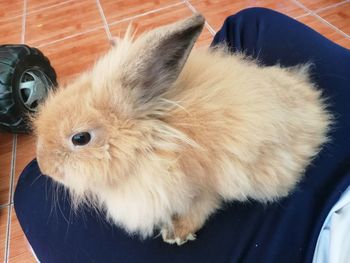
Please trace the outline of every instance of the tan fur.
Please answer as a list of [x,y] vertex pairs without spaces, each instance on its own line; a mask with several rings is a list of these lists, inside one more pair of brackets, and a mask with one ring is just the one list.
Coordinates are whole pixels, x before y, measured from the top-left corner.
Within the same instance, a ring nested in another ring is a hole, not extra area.
[[[68,86],[51,95],[41,109],[34,123],[38,137],[37,152],[38,161],[42,172],[68,187],[75,201],[96,200],[107,212],[110,219],[130,233],[138,233],[144,237],[151,235],[154,229],[164,228],[168,234],[164,239],[180,238],[183,242],[189,233],[194,233],[203,226],[207,218],[219,208],[222,200],[237,200],[244,201],[250,198],[263,202],[272,201],[289,194],[302,177],[307,166],[326,140],[327,127],[330,123],[330,116],[326,111],[320,93],[308,79],[306,66],[295,69],[284,69],[279,66],[263,67],[239,54],[230,55],[224,49],[192,51],[180,75],[161,95],[142,101],[141,90],[133,87],[142,76],[135,74],[135,67],[150,60],[148,52],[173,31],[194,22],[189,20],[148,33],[135,41],[128,37],[122,40],[90,70]],[[81,131],[88,131],[94,134],[93,141],[84,147],[74,147],[70,141],[71,135]]]

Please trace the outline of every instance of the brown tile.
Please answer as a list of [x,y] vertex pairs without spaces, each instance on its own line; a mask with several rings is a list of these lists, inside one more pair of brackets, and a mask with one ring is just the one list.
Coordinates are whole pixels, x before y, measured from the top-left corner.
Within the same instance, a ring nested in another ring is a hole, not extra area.
[[35,12],[27,15],[25,41],[31,45],[40,45],[72,35],[84,32],[94,28],[103,27],[103,23],[95,1],[93,0],[86,0],[82,1],[75,1],[64,4],[56,8],[49,8],[39,12]]
[[175,6],[153,13],[148,14],[144,16],[138,17],[134,19],[115,24],[110,26],[110,29],[112,36],[123,36],[129,23],[132,23],[133,28],[136,29],[136,35],[139,35],[144,32],[167,24],[172,23],[190,16],[194,13],[184,4]]
[[225,19],[229,16],[236,13],[241,10],[250,7],[263,7],[272,9],[280,12],[292,17],[295,17],[306,13],[304,10],[291,1],[287,0],[278,1],[270,0],[239,0],[235,1],[227,0],[190,0],[190,3],[200,12],[205,16],[209,24],[217,31],[220,29]]
[[301,22],[307,25],[327,38],[338,44],[343,46],[347,48],[350,48],[350,40],[345,37],[334,29],[316,17],[312,15],[310,15],[297,19]]
[[33,135],[29,135],[19,134],[21,135],[17,135],[17,143],[16,154],[15,171],[14,190],[20,174],[26,166],[31,160],[35,158],[35,139]]
[[[175,22],[193,15],[192,11],[184,4],[174,6],[163,10],[130,20],[119,23],[114,24],[110,26],[110,30],[113,36],[122,37],[124,34],[129,23],[132,23],[133,28],[136,29],[136,36],[137,36],[146,31],[152,30],[152,29]],[[197,46],[209,45],[213,39],[212,35],[207,28],[204,28],[202,33],[199,37],[197,42]]]
[[341,2],[345,0],[299,0],[300,4],[301,3],[307,8],[313,11],[314,11],[318,9],[328,7],[330,6]]
[[345,37],[342,38],[336,41],[338,42],[335,42],[342,46],[350,50],[350,39]]
[[6,207],[0,209],[0,260],[4,260],[6,241],[6,234],[7,224],[8,212],[8,208]]
[[108,23],[117,21],[133,16],[137,15],[159,8],[165,7],[165,6],[181,2],[180,0],[153,0],[149,1],[139,0],[131,0],[127,1],[121,0],[100,0],[100,2]]
[[96,59],[105,52],[107,51],[110,46],[107,36],[104,29],[99,29],[91,32],[60,41],[56,43],[41,47],[40,49],[50,60],[52,65],[56,71],[60,83],[64,82],[92,66]]
[[205,27],[202,32],[197,41],[195,45],[195,48],[202,47],[209,47],[213,39],[213,36],[207,28]]
[[12,153],[13,139],[13,135],[9,133],[1,132],[0,133],[0,168],[1,166],[0,173],[0,205],[8,204],[9,202],[9,193],[11,170]]
[[0,33],[1,31],[0,38],[0,44],[14,44],[19,43],[21,42],[22,24],[22,18],[21,16],[11,19],[3,21],[0,21]]
[[346,3],[333,8],[328,9],[317,14],[321,16],[321,17],[329,22],[347,34],[350,35],[350,2]]
[[[125,33],[127,27],[131,22],[135,30],[136,28],[136,36],[137,36],[146,31],[152,30],[152,29],[175,22],[193,15],[192,11],[184,4],[180,4],[182,5],[178,5],[143,16],[130,20],[114,24],[110,26],[110,29],[112,36],[122,37]],[[197,47],[202,46],[208,46],[211,42],[213,37],[206,27],[204,28],[202,33],[199,38],[196,44]]]
[[27,11],[30,12],[36,11],[44,8],[48,8],[48,7],[62,3],[71,2],[67,0],[44,0],[46,1],[40,0],[27,0]]
[[16,262],[31,263],[31,262],[35,263],[36,261],[33,255],[30,250],[30,246],[27,240],[17,219],[15,211],[12,207],[11,218],[11,226],[10,237],[9,258],[9,262]]
[[[0,9],[0,21],[6,20],[7,19],[12,18],[16,16],[22,15],[24,6],[23,4],[23,0],[13,0],[9,1],[1,1],[0,4],[1,8]],[[4,32],[2,31],[0,31],[0,32]]]

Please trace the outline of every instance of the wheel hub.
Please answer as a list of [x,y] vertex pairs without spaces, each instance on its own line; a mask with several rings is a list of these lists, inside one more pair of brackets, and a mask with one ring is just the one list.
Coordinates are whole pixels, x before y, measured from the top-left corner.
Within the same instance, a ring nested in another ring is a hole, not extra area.
[[53,85],[50,80],[45,73],[40,70],[31,68],[24,71],[20,79],[20,83],[19,87],[20,89],[19,96],[23,104],[28,110],[32,111],[36,111],[39,104],[47,95],[49,86]]

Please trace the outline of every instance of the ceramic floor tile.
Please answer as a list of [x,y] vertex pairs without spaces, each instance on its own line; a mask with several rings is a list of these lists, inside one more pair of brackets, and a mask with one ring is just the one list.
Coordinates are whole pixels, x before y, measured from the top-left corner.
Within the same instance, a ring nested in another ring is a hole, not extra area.
[[210,33],[210,31],[205,27],[202,32],[197,41],[195,45],[195,48],[202,47],[209,47],[212,41],[214,36]]
[[60,83],[67,81],[79,73],[91,67],[98,57],[108,50],[110,44],[104,29],[100,29],[95,31],[94,31],[77,36],[46,46],[41,47],[40,49],[50,60],[52,65],[56,71]]
[[9,196],[10,178],[11,164],[12,158],[13,136],[12,134],[3,132],[0,132],[0,205],[8,204],[9,202]]
[[30,247],[27,240],[17,219],[16,214],[14,209],[12,207],[11,222],[10,240],[9,255],[9,263],[16,263],[20,262],[27,263],[35,263],[36,261],[32,254],[30,250]]
[[350,50],[350,39],[345,37],[341,38],[335,42],[342,46]]
[[[23,5],[23,0],[10,0],[12,1],[1,0],[0,3],[0,24],[2,23],[1,21],[15,17],[15,16],[22,15],[23,11],[24,3]],[[4,32],[2,31],[0,31],[0,32]]]
[[35,158],[35,138],[33,135],[29,135],[19,134],[21,135],[17,135],[17,143],[16,154],[15,171],[14,185],[13,189],[15,189],[16,184],[18,180],[19,175],[30,161]]
[[77,1],[69,2],[58,7],[49,8],[39,12],[35,12],[27,15],[25,38],[25,42],[31,45],[40,45],[72,35],[84,32],[94,28],[103,27],[103,23],[95,1],[93,0],[85,0],[83,1]]
[[345,1],[343,0],[297,0],[301,3],[307,8],[313,11],[318,10],[318,9],[328,7],[333,5]]
[[345,37],[334,29],[316,17],[312,15],[310,15],[297,19],[301,22],[307,25],[323,35],[334,42],[347,48],[350,48],[350,39],[349,39]]
[[287,0],[278,1],[268,0],[239,0],[235,1],[227,0],[190,0],[189,2],[200,12],[205,16],[209,24],[213,26],[214,30],[218,31],[222,25],[226,17],[236,13],[241,10],[250,7],[263,7],[273,9],[288,15],[292,17],[296,17],[306,13],[305,11],[297,5],[291,1]]
[[[184,4],[180,4],[163,10],[130,20],[118,23],[110,26],[110,29],[112,36],[122,37],[124,34],[130,22],[132,24],[133,28],[136,29],[136,36],[137,36],[146,31],[165,25],[175,22],[193,15],[192,11]],[[211,44],[212,36],[206,27],[204,29],[197,42],[197,46],[202,46]]]
[[44,0],[46,1],[40,0],[27,0],[27,10],[28,12],[32,12],[38,10],[49,7],[54,5],[61,4],[68,2],[70,2],[73,0]]
[[3,44],[16,44],[21,42],[22,24],[22,16],[21,16],[11,19],[3,21],[0,21],[0,30],[1,34],[0,35],[0,45]]
[[350,2],[346,3],[333,8],[328,9],[317,14],[321,16],[321,17],[329,22],[347,34],[350,35]]
[[8,208],[6,207],[4,208],[0,208],[0,262],[4,259],[6,242],[6,234],[7,224],[8,212]]
[[133,27],[136,31],[136,36],[137,36],[146,31],[148,31],[157,27],[172,23],[191,16],[194,13],[184,4],[175,6],[153,13],[148,14],[144,16],[138,17],[134,19],[115,24],[110,26],[110,30],[113,36],[123,36],[129,24],[131,23]]
[[139,0],[131,0],[127,1],[121,0],[100,0],[101,6],[108,22],[109,23],[124,19],[133,16],[141,14],[155,9],[162,8],[168,5],[175,4],[181,2],[180,0],[153,0],[149,1]]

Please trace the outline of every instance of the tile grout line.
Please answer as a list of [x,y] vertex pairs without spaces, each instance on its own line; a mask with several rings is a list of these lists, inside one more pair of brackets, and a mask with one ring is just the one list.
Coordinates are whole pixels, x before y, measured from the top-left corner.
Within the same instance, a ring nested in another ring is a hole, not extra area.
[[142,17],[147,15],[150,14],[156,13],[160,11],[165,10],[169,8],[177,6],[185,3],[185,1],[181,1],[174,4],[169,5],[155,9],[145,12],[141,14],[136,15],[129,17],[116,21],[109,23],[109,26],[111,26],[124,22],[131,20],[134,20],[136,18]]
[[306,13],[295,17],[293,17],[293,19],[297,19],[302,18],[313,14],[310,13]]
[[[306,11],[310,12],[309,13],[314,16],[323,23],[327,25],[348,39],[350,39],[350,36],[348,35],[337,27],[332,24],[326,20],[316,13],[306,7],[301,3],[297,0],[290,0]],[[349,2],[350,2],[350,1],[344,1],[346,2],[342,2],[342,4]],[[318,12],[320,12],[319,10]]]
[[101,18],[102,18],[105,30],[106,33],[109,40],[113,39],[112,38],[112,37],[108,24],[107,20],[104,13],[103,9],[99,0],[96,0],[97,7],[98,7]]
[[[110,26],[123,22],[147,15],[153,13],[182,4],[186,4],[192,11],[193,12],[197,12],[197,10],[186,0],[179,2],[171,5],[156,9],[140,14],[123,19],[110,23],[109,26]],[[48,46],[52,44],[72,38],[78,36],[95,31],[99,29],[103,28],[103,26],[98,26],[100,27],[93,28],[80,33],[75,34],[52,41],[44,44],[38,45],[39,49],[41,47]],[[299,6],[307,13],[293,18],[296,19],[309,15],[314,15],[318,18],[323,21],[323,19],[318,16],[319,15],[313,13],[312,11],[308,9],[296,0],[291,0]],[[209,31],[212,35],[216,35],[216,31],[212,28],[210,24],[206,22],[206,26]],[[348,35],[342,31],[335,27],[336,28],[335,30],[340,33],[344,35],[348,38]],[[348,1],[342,2],[343,3],[350,2],[350,0],[346,0]],[[71,0],[64,2],[70,2]],[[334,27],[332,24],[332,28]],[[46,9],[50,7],[45,8]]]
[[67,0],[65,1],[60,2],[56,4],[55,4],[40,8],[33,10],[28,12],[28,14],[31,14],[39,12],[52,8],[60,6],[70,2],[73,2],[73,0]]
[[[17,134],[15,134],[13,138],[12,152],[11,163],[10,177],[9,196],[9,202],[7,220],[7,224],[5,242],[5,251],[4,262],[7,263],[9,262],[10,248],[11,226],[12,210],[12,205],[14,184],[14,180],[15,166],[16,159],[17,139]],[[26,21],[27,9],[27,0],[23,0],[22,24],[21,27],[22,30],[21,35],[21,43],[24,44],[25,38]]]
[[6,203],[8,204],[4,204],[0,205],[0,209],[4,209],[8,207],[9,207],[10,203]]
[[297,0],[296,1],[290,0],[292,1],[305,11],[307,12],[307,13],[294,17],[294,19],[295,19],[309,15],[313,15],[314,13],[318,13],[341,5],[346,3],[350,2],[350,0],[343,0],[343,1],[320,8],[313,11],[305,6]]
[[[140,14],[129,17],[121,20],[115,21],[107,25],[109,26],[124,22],[130,20],[147,15],[153,13],[160,11],[182,4],[184,4],[184,1],[183,1],[163,7],[156,9]],[[58,39],[52,41],[47,43],[41,44],[37,46],[39,48],[51,45],[68,39],[72,38],[88,33],[99,30],[99,29],[104,28],[104,26],[100,26],[78,33],[74,34]]]
[[[61,5],[63,5],[70,2],[75,1],[73,0],[68,0],[55,4],[40,8],[39,6],[39,8],[28,12],[28,14],[38,13],[39,12],[52,8],[57,7]],[[6,18],[2,20],[0,18],[0,22],[6,21],[10,21],[11,20],[19,17],[23,15],[21,14],[13,16],[12,17]]]
[[[184,1],[188,8],[194,13],[199,13],[193,5],[187,0]],[[216,32],[212,27],[207,21],[205,21],[205,25],[209,32],[214,36],[215,36]]]
[[311,15],[312,11],[311,10],[307,8],[307,7],[297,0],[289,0],[294,3],[308,13],[310,13]]
[[[13,139],[12,152],[11,162],[10,179],[9,199],[11,203],[12,197],[13,187],[14,181],[14,177],[15,163],[16,157],[17,139],[17,135],[14,135]],[[8,208],[7,226],[6,230],[5,247],[5,255],[4,262],[7,263],[9,258],[10,243],[11,223],[12,209],[12,205],[9,205]]]
[[14,150],[13,162],[12,167],[11,173],[10,190],[10,197],[9,202],[10,200],[9,206],[13,205],[14,202],[13,202],[15,186],[15,175],[16,177],[15,171],[16,167],[17,149],[17,144],[18,138],[17,134],[15,134],[14,143],[15,143]]
[[22,21],[22,26],[21,39],[21,43],[24,44],[25,42],[25,37],[26,25],[27,9],[27,0],[24,0],[23,8]]
[[326,24],[342,35],[346,38],[350,40],[350,36],[343,31],[341,30],[337,27],[332,24],[328,21],[323,18],[317,14],[313,14],[315,17],[325,24]]
[[346,0],[339,2],[325,7],[317,9],[314,11],[312,12],[317,13],[328,10],[329,9],[342,5],[342,4],[350,2],[349,0]]
[[6,227],[5,242],[4,261],[4,263],[8,263],[8,249],[9,237],[10,225],[11,215],[10,210],[11,212],[11,208],[9,205],[7,213],[7,223]]
[[9,222],[10,214],[9,216],[10,204],[10,190],[11,180],[12,170],[13,158],[14,142],[14,138],[15,136],[13,134],[12,141],[11,163],[9,176],[10,176],[9,188],[8,203],[4,205],[1,206],[1,208],[8,208],[7,215],[6,230],[4,248],[4,259],[3,257],[4,263],[6,263],[8,262],[7,257],[7,248],[8,238],[9,226]]
[[70,35],[67,36],[59,39],[54,40],[50,42],[38,45],[36,46],[40,48],[42,47],[44,47],[60,42],[69,39],[86,34],[87,33],[93,32],[104,28],[103,26],[99,26],[82,32]]
[[33,249],[31,245],[29,243],[29,249],[37,263],[41,263],[40,262]]

